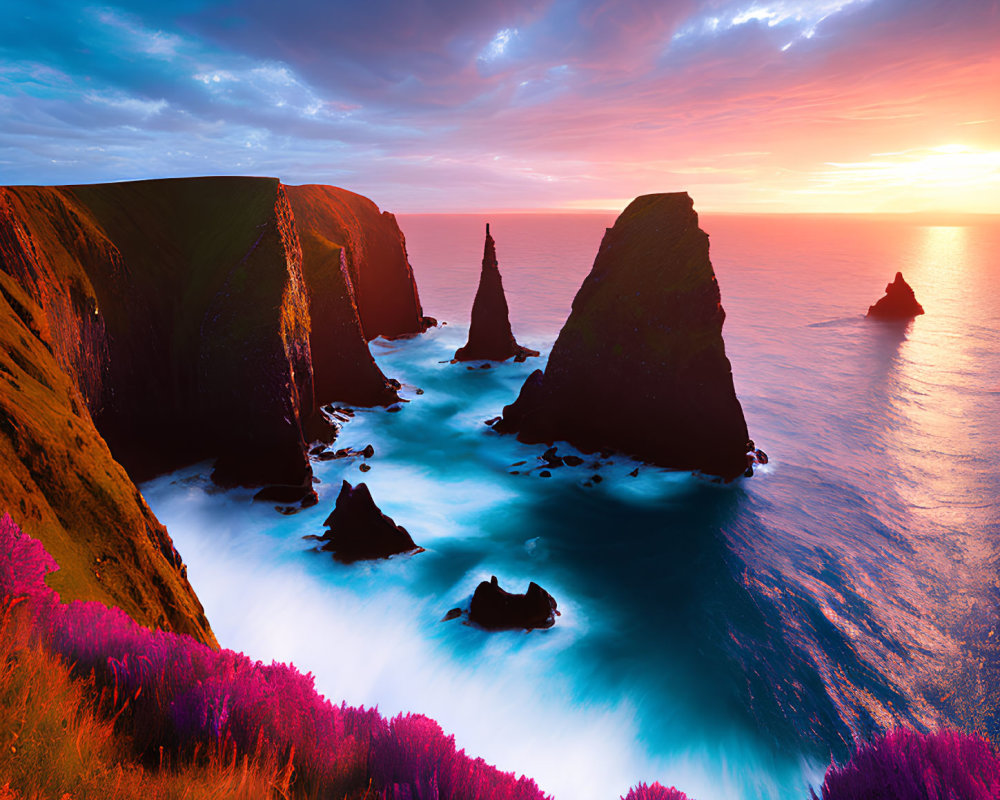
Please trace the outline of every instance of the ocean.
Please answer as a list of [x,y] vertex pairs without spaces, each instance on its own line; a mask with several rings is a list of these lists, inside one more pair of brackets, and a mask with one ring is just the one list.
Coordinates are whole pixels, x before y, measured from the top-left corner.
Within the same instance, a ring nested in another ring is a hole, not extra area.
[[[251,490],[220,491],[209,482],[207,463],[147,482],[141,490],[173,537],[221,644],[263,660],[289,661],[314,674],[317,688],[335,701],[432,716],[469,754],[533,778],[558,800],[614,800],[640,780],[674,785],[695,799],[806,798],[832,758],[843,759],[850,745],[899,724],[927,730],[950,724],[1000,737],[1000,574],[1000,220],[933,226],[918,218],[701,215],[727,314],[723,334],[751,436],[771,459],[754,477],[725,484],[612,456],[538,475],[542,446],[526,446],[483,425],[516,397],[524,377],[543,364],[614,214],[400,215],[425,312],[447,323],[415,339],[371,343],[383,372],[403,382],[403,411],[361,410],[342,428],[337,447],[374,445],[370,472],[359,472],[361,458],[315,463],[320,504],[288,518],[252,500]],[[426,552],[383,561],[340,565],[303,536],[321,533],[343,480],[367,482],[376,501]],[[446,363],[466,338],[488,220],[495,240],[516,338],[543,356],[486,370]],[[556,598],[561,614],[550,631],[488,633],[443,616],[493,574],[512,592],[536,580]],[[870,321],[863,316],[898,270],[914,288],[927,313],[904,325]]]

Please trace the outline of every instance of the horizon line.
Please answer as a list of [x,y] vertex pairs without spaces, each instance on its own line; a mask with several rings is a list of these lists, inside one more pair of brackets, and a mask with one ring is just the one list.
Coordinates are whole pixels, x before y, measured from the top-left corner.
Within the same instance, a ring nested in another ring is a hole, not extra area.
[[[695,209],[699,215],[753,216],[841,217],[878,217],[911,218],[925,217],[1000,220],[1000,212],[984,212],[941,210],[899,211],[811,211],[763,210]],[[591,215],[620,214],[625,208],[617,208],[537,207],[535,208],[506,208],[462,210],[393,210],[392,214],[409,216],[426,215],[475,216],[505,214],[515,215],[543,214]]]

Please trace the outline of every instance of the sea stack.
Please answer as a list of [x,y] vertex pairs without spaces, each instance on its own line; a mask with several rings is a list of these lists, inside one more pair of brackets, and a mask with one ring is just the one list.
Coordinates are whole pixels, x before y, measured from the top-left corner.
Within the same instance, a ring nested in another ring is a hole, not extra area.
[[521,361],[530,356],[538,356],[539,352],[519,345],[513,336],[509,319],[509,313],[497,260],[494,241],[487,222],[483,261],[479,283],[472,310],[469,338],[467,344],[455,353],[454,361],[486,360],[503,361],[513,357]]
[[924,313],[924,309],[917,301],[913,290],[903,278],[901,272],[897,272],[894,281],[886,285],[885,296],[870,307],[866,316],[883,319],[909,319]]
[[725,315],[720,300],[720,291],[709,257],[709,242],[687,193],[649,194],[635,199],[605,233],[592,269],[574,299],[571,312],[551,352],[546,371],[536,370],[526,381],[515,403],[506,407],[495,430],[515,433],[525,442],[567,441],[585,450],[614,449],[665,467],[695,470],[729,479],[746,473],[748,432],[721,334]]
[[333,551],[335,559],[344,563],[351,563],[359,560],[382,559],[396,554],[418,550],[405,528],[397,525],[377,507],[366,484],[361,482],[355,486],[344,480],[334,510],[323,524],[329,529],[323,537],[323,549]]

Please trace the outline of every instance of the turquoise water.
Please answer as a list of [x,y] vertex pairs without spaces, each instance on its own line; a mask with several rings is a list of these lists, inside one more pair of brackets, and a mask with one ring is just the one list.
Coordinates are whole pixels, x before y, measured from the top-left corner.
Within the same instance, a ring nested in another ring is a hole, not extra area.
[[[544,358],[482,370],[444,363],[464,340],[481,257],[484,218],[473,216],[401,216],[425,311],[450,323],[416,339],[371,345],[383,370],[404,383],[402,412],[360,411],[341,433],[337,446],[375,446],[370,473],[358,471],[361,460],[316,462],[320,505],[288,518],[250,500],[252,491],[214,492],[202,464],[143,485],[143,492],[174,538],[221,643],[266,660],[288,660],[315,674],[318,688],[333,699],[431,715],[471,754],[532,777],[559,799],[616,798],[640,780],[673,784],[696,799],[802,797],[846,744],[896,724],[977,726],[997,735],[997,654],[995,647],[1000,421],[999,225],[936,227],[883,219],[703,216],[728,316],[724,334],[751,434],[772,460],[752,479],[725,485],[612,457],[538,476],[540,448],[496,435],[486,426]],[[612,215],[491,216],[516,337],[547,354]],[[301,537],[321,529],[343,479],[367,482],[382,510],[406,527],[425,552],[384,562],[339,565]],[[490,634],[442,617],[492,574],[517,591],[534,579],[555,596],[562,614],[551,631]],[[928,313],[907,326],[877,324],[862,317],[897,270],[902,270]]]

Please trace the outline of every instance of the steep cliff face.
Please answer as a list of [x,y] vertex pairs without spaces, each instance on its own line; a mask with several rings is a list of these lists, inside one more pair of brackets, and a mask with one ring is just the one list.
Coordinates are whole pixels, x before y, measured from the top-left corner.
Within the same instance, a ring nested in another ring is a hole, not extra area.
[[0,188],[0,253],[3,271],[13,278],[39,306],[50,336],[48,341],[60,366],[70,375],[92,411],[100,410],[107,391],[108,340],[106,327],[89,273],[98,264],[115,280],[122,278],[122,264],[119,252],[83,209],[55,188],[21,187],[12,189]]
[[523,361],[526,357],[539,355],[538,351],[531,350],[518,344],[514,338],[509,319],[509,311],[499,269],[494,242],[487,224],[480,280],[472,309],[469,338],[467,344],[455,352],[455,361],[484,360],[502,361],[514,357]]
[[708,236],[698,228],[698,219],[687,193],[643,195],[632,202],[605,235],[591,271],[574,299],[572,311],[552,350],[545,372],[537,371],[528,378],[516,402],[506,408],[497,430],[516,433],[527,442],[566,440],[586,449],[613,448],[663,466],[700,471],[732,479],[746,470],[747,429],[721,335],[724,318],[719,289],[708,254]]
[[[81,268],[88,280],[87,309],[92,304],[103,327],[103,348],[90,348],[98,357],[68,367],[102,390],[88,401],[97,425],[117,458],[137,480],[200,458],[219,456],[218,479],[225,483],[298,483],[308,480],[308,463],[301,434],[301,420],[313,413],[307,296],[301,270],[301,254],[288,205],[277,179],[213,178],[139,182],[62,188],[14,189],[23,209],[21,219],[43,254],[66,252],[65,269]],[[70,312],[52,305],[48,316],[65,329],[82,326],[77,304]],[[61,262],[49,270],[56,295],[67,279]]]
[[347,265],[345,248],[332,242],[314,229],[307,229],[299,234],[303,253],[303,271],[310,297],[311,332],[310,337],[316,402],[321,405],[333,401],[340,401],[363,406],[385,405],[398,400],[398,395],[374,361],[363,333]]
[[379,210],[371,200],[355,193],[332,186],[306,185],[286,187],[300,235],[306,238],[311,234],[346,250],[345,255],[355,300],[365,338],[369,341],[381,335],[390,338],[423,332],[428,326],[428,320],[423,316],[413,272],[407,257],[404,238],[393,215]]
[[[142,624],[188,634],[202,642],[216,644],[199,602],[187,580],[186,571],[165,529],[155,518],[132,481],[115,460],[95,428],[82,393],[61,364],[59,354],[80,344],[80,340],[57,342],[57,325],[51,325],[44,310],[6,269],[0,273],[0,496],[4,508],[28,534],[39,539],[62,566],[48,581],[67,600],[94,600],[120,607]],[[12,248],[11,228],[4,224],[0,249],[0,261],[12,272],[25,268],[24,238]],[[49,290],[55,289],[45,283],[40,270],[35,278]],[[50,293],[44,292],[45,299],[54,302]],[[36,271],[42,265],[27,263]]]

